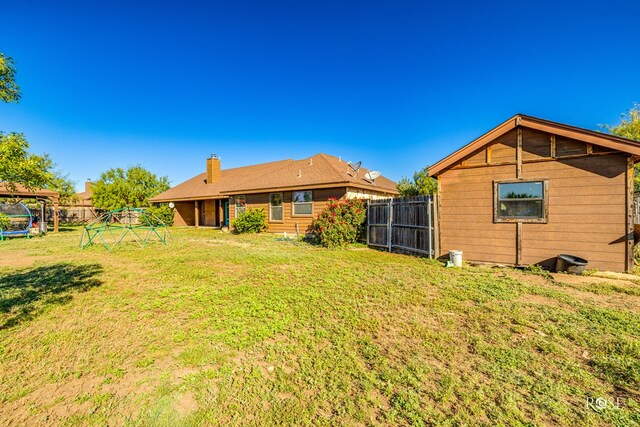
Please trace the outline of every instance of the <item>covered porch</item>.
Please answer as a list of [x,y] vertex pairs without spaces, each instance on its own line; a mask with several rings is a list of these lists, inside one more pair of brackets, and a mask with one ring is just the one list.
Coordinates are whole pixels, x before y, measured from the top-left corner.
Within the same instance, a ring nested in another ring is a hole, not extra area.
[[191,226],[198,227],[202,226],[211,227],[224,227],[229,225],[229,197],[217,198],[193,200],[177,200],[172,202],[174,206],[174,226]]

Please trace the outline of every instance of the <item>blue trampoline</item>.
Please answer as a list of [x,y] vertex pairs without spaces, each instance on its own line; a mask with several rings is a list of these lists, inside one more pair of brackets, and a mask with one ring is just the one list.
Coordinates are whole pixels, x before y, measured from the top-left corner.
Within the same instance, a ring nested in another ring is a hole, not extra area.
[[25,236],[26,238],[30,238],[30,229],[33,223],[33,217],[29,209],[22,203],[2,203],[0,206],[0,213],[6,215],[10,220],[10,224],[6,229],[0,228],[0,240],[5,240],[5,237],[18,236]]

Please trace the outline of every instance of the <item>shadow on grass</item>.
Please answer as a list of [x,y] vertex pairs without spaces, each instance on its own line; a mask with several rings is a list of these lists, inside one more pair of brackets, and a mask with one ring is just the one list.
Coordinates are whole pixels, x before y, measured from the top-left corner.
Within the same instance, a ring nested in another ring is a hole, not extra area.
[[60,263],[52,265],[26,269],[7,275],[0,275],[0,330],[15,326],[22,322],[33,318],[44,308],[51,305],[57,305],[66,303],[72,299],[71,292],[86,291],[103,283],[95,277],[104,270],[98,263],[78,265],[67,263]]
[[80,230],[84,227],[82,225],[70,224],[71,225],[66,225],[62,226],[62,224],[59,228],[59,232],[62,233],[72,232],[75,231]]

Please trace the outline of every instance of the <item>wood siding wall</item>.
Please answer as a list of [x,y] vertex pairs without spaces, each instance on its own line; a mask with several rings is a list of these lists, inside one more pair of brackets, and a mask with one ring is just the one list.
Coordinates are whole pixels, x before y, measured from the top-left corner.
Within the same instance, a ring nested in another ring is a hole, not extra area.
[[[522,223],[520,265],[538,264],[553,266],[558,253],[567,253],[586,258],[590,267],[606,270],[623,271],[627,268],[627,167],[627,155],[619,152],[605,154],[608,150],[578,141],[561,138],[522,127],[522,151],[521,180],[548,179],[548,218],[545,224]],[[516,264],[517,223],[494,223],[493,213],[494,195],[494,181],[517,179],[517,131],[512,130],[439,175],[441,254],[453,249],[462,250],[466,260],[495,263]],[[558,157],[551,157],[553,150]]]
[[187,202],[176,202],[174,210],[174,226],[193,226],[195,223],[194,208],[194,204],[191,200]]
[[[217,200],[199,200],[199,226],[219,226],[221,219]],[[174,226],[195,226],[195,201],[186,201],[184,202],[175,202],[174,215]]]
[[199,208],[203,210],[204,221],[199,225],[208,226],[215,226],[219,225],[218,222],[216,213],[216,200],[205,200],[201,202],[201,208]]
[[[338,199],[342,197],[346,194],[346,188],[340,188],[320,189],[312,190],[313,204],[313,214],[310,216],[292,216],[292,191],[287,191],[283,192],[283,221],[279,222],[275,222],[269,221],[269,227],[267,231],[277,233],[291,232],[296,232],[296,223],[299,233],[305,233],[313,218],[317,217],[325,207],[329,198],[334,198]],[[247,209],[263,208],[267,214],[267,219],[269,214],[269,193],[246,194]],[[230,201],[229,211],[230,221],[236,218],[235,205],[235,199],[232,197]]]

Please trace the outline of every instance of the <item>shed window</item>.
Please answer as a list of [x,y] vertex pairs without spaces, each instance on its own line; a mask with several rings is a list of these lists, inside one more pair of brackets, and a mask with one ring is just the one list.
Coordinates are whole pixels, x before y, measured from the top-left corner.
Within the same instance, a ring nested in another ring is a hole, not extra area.
[[270,193],[269,214],[270,221],[283,221],[283,193]]
[[239,195],[235,197],[235,212],[237,218],[239,216],[246,211],[246,195]]
[[496,222],[546,222],[546,206],[547,200],[546,181],[540,180],[535,181],[499,182],[495,183],[494,191],[495,201],[495,209],[494,214]]
[[295,191],[292,195],[292,214],[300,216],[308,216],[312,215],[313,211],[312,200],[312,191]]

